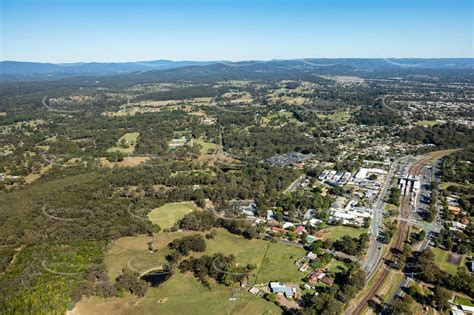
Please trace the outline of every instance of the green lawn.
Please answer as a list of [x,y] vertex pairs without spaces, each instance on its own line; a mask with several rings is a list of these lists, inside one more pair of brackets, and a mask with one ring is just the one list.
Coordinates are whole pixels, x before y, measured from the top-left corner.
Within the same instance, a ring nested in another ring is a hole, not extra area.
[[342,236],[347,235],[353,237],[359,237],[359,235],[365,232],[367,232],[367,229],[363,228],[357,228],[345,226],[332,226],[324,229],[318,232],[318,234],[321,234],[323,240],[325,240],[329,239],[334,241],[340,239]]
[[293,262],[306,254],[306,251],[300,248],[285,245],[278,243],[270,243],[266,254],[262,262],[256,281],[256,283],[264,283],[273,281],[299,283],[306,274],[298,271],[298,267]]
[[331,273],[338,273],[347,270],[347,265],[343,262],[333,258],[332,260],[327,267],[327,271]]
[[457,272],[457,268],[460,266],[464,266],[466,261],[466,257],[464,256],[463,256],[459,265],[456,265],[451,263],[447,261],[449,252],[438,248],[430,247],[431,251],[435,254],[435,264],[440,268],[445,271],[449,272],[450,274],[454,274]]
[[[134,152],[137,140],[140,134],[139,132],[134,132],[132,133],[127,133],[122,136],[117,142],[117,146],[110,148],[107,150],[108,152],[119,151],[123,153],[132,153]],[[121,144],[124,140],[125,142],[126,147],[121,146]]]
[[474,306],[474,300],[468,298],[456,296],[454,300],[454,301],[456,304],[460,304],[468,306]]
[[148,217],[152,223],[159,225],[163,229],[167,228],[171,228],[175,223],[189,213],[189,212],[197,210],[197,208],[193,202],[182,202],[178,203],[168,203],[158,208],[154,209],[149,213],[148,212]]

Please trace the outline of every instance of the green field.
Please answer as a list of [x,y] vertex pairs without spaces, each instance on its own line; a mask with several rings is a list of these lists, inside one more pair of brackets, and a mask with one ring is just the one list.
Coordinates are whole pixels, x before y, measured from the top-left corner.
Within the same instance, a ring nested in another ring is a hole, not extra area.
[[424,121],[420,121],[416,122],[417,125],[427,127],[431,127],[440,123],[436,121],[422,120]]
[[[110,152],[118,151],[120,152],[129,154],[134,152],[137,140],[140,134],[139,132],[134,132],[132,133],[127,133],[120,138],[117,142],[117,146],[108,149],[107,151]],[[125,146],[127,146],[128,147],[124,147],[120,144],[124,141],[125,141]]]
[[[193,256],[211,255],[219,252],[228,255],[233,254],[236,258],[236,262],[240,264],[254,264],[258,266],[250,276],[250,284],[256,280],[260,283],[276,281],[300,282],[304,275],[298,271],[294,261],[307,253],[303,249],[256,239],[248,240],[238,235],[232,234],[223,229],[216,229],[214,239],[206,240],[207,250],[203,253],[197,253]],[[155,238],[156,252],[150,254],[147,243],[152,239],[148,236],[124,237],[116,241],[104,258],[110,278],[115,279],[120,273],[123,268],[132,267],[141,272],[166,263],[166,255],[170,253],[167,245],[174,239],[193,234],[198,232],[176,232],[174,233],[158,233]]]
[[[212,290],[208,289],[204,286],[189,273],[183,274],[176,270],[171,278],[156,288],[151,288],[144,299],[134,299],[132,304],[130,298],[120,299],[93,299],[81,301],[77,308],[78,314],[96,314],[100,311],[111,309],[115,311],[123,307],[138,313],[153,314],[180,314],[192,309],[192,314],[281,314],[280,309],[274,304],[266,301],[260,297],[255,297],[246,292],[247,288],[238,288],[237,283],[234,288],[240,291],[236,301],[229,301],[233,288],[217,284],[212,284]],[[237,264],[254,264],[258,267],[251,273],[249,284],[273,281],[300,283],[305,274],[298,272],[294,261],[307,253],[303,249],[256,239],[248,240],[238,235],[232,234],[223,229],[214,229],[215,239],[206,240],[207,248],[204,253],[195,253],[194,256],[209,255],[220,252],[226,255],[235,254]],[[152,238],[148,236],[123,237],[117,240],[106,254],[104,259],[110,278],[114,279],[120,274],[122,269],[131,267],[137,271],[142,272],[166,263],[165,256],[171,252],[167,246],[174,239],[199,232],[177,232],[175,233],[157,233],[155,239],[157,251],[153,253],[149,252],[147,243]],[[131,309],[126,305],[132,305]]]
[[469,306],[474,306],[474,300],[464,297],[456,296],[454,300],[455,303],[458,304]]
[[464,255],[462,258],[459,265],[451,264],[453,263],[448,262],[448,258],[449,252],[438,248],[435,248],[431,247],[430,249],[435,255],[435,264],[440,268],[445,271],[449,272],[450,274],[454,274],[457,272],[457,268],[460,266],[464,266],[466,262],[466,258]]
[[327,271],[331,273],[336,273],[347,270],[347,265],[343,262],[333,258],[331,262],[329,263],[327,267]]
[[134,298],[130,298],[121,300],[113,299],[98,299],[84,300],[79,303],[75,311],[80,315],[85,314],[89,315],[104,314],[108,311],[115,313],[119,313],[134,314],[205,314],[281,314],[280,308],[273,303],[268,302],[261,297],[256,297],[246,292],[247,288],[239,288],[236,301],[228,300],[232,295],[232,288],[221,285],[213,285],[211,290],[206,288],[189,273],[183,274],[177,271],[171,278],[158,287],[150,289],[146,296],[140,299]]
[[325,240],[329,239],[334,241],[335,240],[340,239],[342,236],[347,235],[353,237],[359,237],[359,235],[365,232],[367,232],[367,229],[361,228],[357,228],[346,226],[333,226],[326,228],[318,232],[318,234],[321,234],[322,239]]
[[189,212],[197,210],[197,208],[193,202],[182,202],[178,203],[168,203],[158,208],[154,209],[149,213],[148,212],[148,217],[152,223],[159,225],[163,229],[167,228],[171,228],[175,223],[189,213]]
[[350,113],[349,112],[341,111],[342,112],[337,112],[329,114],[325,114],[319,113],[317,115],[318,117],[324,119],[326,118],[331,120],[335,122],[343,122],[348,121],[350,117]]
[[204,140],[201,136],[200,138],[199,137],[195,142],[195,144],[197,144],[201,145],[201,154],[206,155],[204,154],[208,154],[209,150],[211,150],[211,149],[215,151],[218,149],[218,145],[209,141]]
[[259,283],[265,283],[271,281],[294,282],[299,283],[304,275],[297,270],[298,269],[294,262],[298,258],[305,255],[307,253],[302,249],[278,243],[271,243],[267,241],[259,240],[247,240],[240,236],[231,234],[224,230],[219,230],[214,240],[208,241],[208,249],[205,254],[211,254],[219,252],[229,255],[234,254],[238,263],[245,264],[251,263],[257,265],[257,269],[252,275],[250,280]]

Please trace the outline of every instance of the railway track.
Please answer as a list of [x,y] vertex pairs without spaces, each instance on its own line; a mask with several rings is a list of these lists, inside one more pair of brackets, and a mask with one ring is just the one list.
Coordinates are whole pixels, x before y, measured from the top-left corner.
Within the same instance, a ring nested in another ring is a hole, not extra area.
[[[387,277],[391,273],[390,268],[384,264],[380,267],[380,271],[373,276],[378,278],[372,287],[358,302],[355,307],[350,307],[346,312],[347,315],[355,314],[356,315],[362,314],[367,306],[369,301],[375,297],[377,293],[383,286]],[[461,149],[450,149],[452,150],[447,150],[432,152],[425,155],[411,164],[408,170],[408,175],[415,176],[419,174],[423,166],[430,161],[437,160],[444,156]],[[398,222],[396,235],[391,247],[399,251],[403,251],[403,245],[408,238],[409,232],[409,223],[404,220],[399,220]],[[403,218],[409,218],[410,212],[410,197],[408,193],[402,199],[400,215]],[[396,255],[391,251],[389,251],[384,258],[385,260],[392,261],[396,260]]]

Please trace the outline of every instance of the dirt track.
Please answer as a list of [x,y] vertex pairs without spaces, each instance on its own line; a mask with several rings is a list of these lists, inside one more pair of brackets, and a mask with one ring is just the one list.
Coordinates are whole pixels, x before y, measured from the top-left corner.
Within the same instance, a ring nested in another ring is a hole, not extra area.
[[[354,314],[358,315],[363,313],[364,310],[367,306],[369,301],[372,300],[383,285],[390,271],[390,269],[384,264],[380,267],[380,271],[373,275],[378,278],[369,291],[358,301],[356,305],[352,305],[346,310],[346,314]],[[408,173],[411,177],[419,174],[423,165],[431,161],[439,159],[444,156],[459,150],[460,149],[450,149],[452,150],[447,150],[432,152],[425,155],[410,165]],[[391,247],[401,251],[403,250],[403,245],[408,238],[409,228],[408,222],[399,220],[395,237]],[[408,194],[403,197],[401,205],[401,211],[400,216],[404,218],[408,218],[410,213],[410,195]],[[388,251],[384,258],[385,260],[394,261],[396,257],[391,251]]]

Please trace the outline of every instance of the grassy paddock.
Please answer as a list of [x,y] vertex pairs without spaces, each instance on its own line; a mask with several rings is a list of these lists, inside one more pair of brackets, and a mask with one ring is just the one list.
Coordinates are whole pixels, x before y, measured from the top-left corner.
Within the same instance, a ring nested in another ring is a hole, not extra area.
[[148,213],[148,217],[152,223],[159,225],[163,229],[167,228],[171,228],[175,223],[186,215],[190,212],[197,210],[197,208],[194,202],[181,202],[179,203],[168,203],[160,207],[155,209]]
[[350,227],[348,226],[331,226],[317,232],[317,236],[321,237],[324,240],[337,240],[341,238],[342,236],[347,235],[351,237],[357,238],[361,234],[367,232],[367,229]]
[[[435,255],[435,264],[440,268],[445,271],[449,272],[450,274],[454,274],[457,272],[457,268],[460,266],[464,266],[466,261],[466,257],[462,256],[461,260],[459,265],[451,264],[448,260],[450,253],[450,252],[437,248],[435,248],[431,247],[430,249]],[[458,254],[451,253],[451,255],[456,255]]]
[[[118,151],[120,152],[129,154],[134,152],[138,137],[139,137],[140,133],[138,132],[135,132],[131,133],[127,133],[120,138],[117,142],[117,146],[114,147],[107,150],[109,152]],[[129,147],[125,148],[120,145],[123,139]]]

